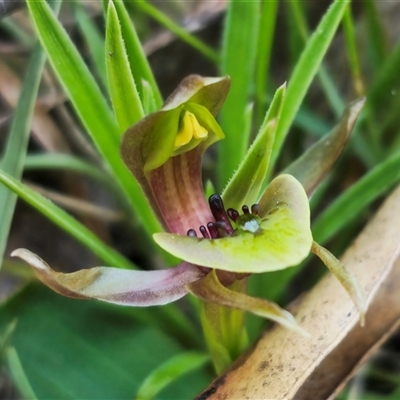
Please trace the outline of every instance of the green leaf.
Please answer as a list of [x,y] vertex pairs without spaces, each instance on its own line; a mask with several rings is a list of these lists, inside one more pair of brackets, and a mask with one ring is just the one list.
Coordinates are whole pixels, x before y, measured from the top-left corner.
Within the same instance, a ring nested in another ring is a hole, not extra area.
[[206,363],[210,359],[209,355],[203,353],[189,351],[177,355],[160,365],[148,375],[141,385],[136,395],[136,400],[148,400],[152,399],[165,387],[178,378],[193,370],[197,369]]
[[278,0],[262,1],[261,7],[260,28],[258,34],[256,64],[256,72],[255,81],[257,102],[256,105],[256,115],[257,127],[260,123],[267,106],[267,95],[270,58],[273,43],[275,26],[278,7]]
[[169,30],[179,38],[197,50],[210,60],[216,63],[219,59],[219,55],[211,48],[199,39],[189,33],[183,28],[177,24],[167,16],[151,4],[144,0],[139,0],[133,3],[136,4],[134,5],[154,19],[159,23]]
[[73,105],[77,113],[100,152],[104,160],[111,170],[115,179],[123,189],[132,209],[137,211],[137,215],[142,222],[146,231],[150,233],[160,231],[161,227],[137,183],[133,178],[121,160],[119,152],[119,141],[120,135],[114,117],[92,75],[84,63],[78,52],[62,27],[53,14],[44,0],[27,2],[31,16],[42,44],[46,51],[51,64]]
[[109,247],[89,230],[70,215],[42,196],[10,176],[3,171],[0,171],[0,182],[41,213],[61,228],[70,234],[76,239],[90,249],[105,262],[110,265],[122,268],[133,269],[137,268],[122,255]]
[[339,157],[347,142],[353,127],[365,102],[365,98],[354,102],[347,108],[338,125],[334,127],[332,131],[319,140],[288,167],[282,172],[292,175],[301,182],[307,193],[311,195],[319,183],[331,169],[333,165]]
[[354,89],[355,93],[359,96],[364,96],[364,88],[362,79],[358,53],[357,48],[356,36],[355,31],[355,26],[352,14],[351,6],[350,2],[348,7],[347,7],[344,15],[343,24],[345,36],[346,49],[353,81]]
[[[14,115],[11,127],[4,151],[4,155],[0,164],[1,168],[17,179],[21,177],[29,139],[30,130],[30,126],[37,94],[45,59],[45,55],[40,47],[37,45],[27,69],[27,74]],[[0,260],[2,260],[7,242],[12,218],[14,212],[16,200],[16,196],[5,187],[0,187],[0,222],[1,226],[0,237]]]
[[[118,307],[94,301],[81,301],[64,298],[39,285],[30,285],[11,300],[2,305],[0,309],[0,330],[16,317],[18,322],[10,343],[17,351],[21,364],[33,390],[39,399],[73,400],[78,399],[130,399],[136,393],[144,379],[162,363],[183,352],[184,348],[154,324],[156,320],[146,326],[137,319],[136,315],[145,311],[157,317],[157,308],[143,309]],[[205,369],[201,369],[172,384],[163,394],[163,398],[191,398],[210,382],[211,377]]]
[[274,166],[282,146],[290,127],[310,85],[321,64],[321,62],[332,40],[336,30],[341,20],[348,3],[341,0],[335,0],[326,13],[310,38],[290,78],[283,106],[281,118],[278,125],[276,137],[273,148],[271,159],[271,167]]
[[398,182],[400,181],[400,153],[398,152],[374,168],[365,175],[348,189],[329,206],[318,218],[313,225],[313,231],[315,240],[320,243],[324,243],[364,212],[366,208],[374,200],[386,192]]
[[237,170],[222,193],[223,198],[227,208],[240,209],[243,204],[253,205],[257,200],[268,170],[269,161],[274,140],[277,124],[279,120],[285,93],[286,85],[282,85],[276,92],[269,109],[261,126],[257,136]]
[[[118,16],[122,35],[125,45],[130,67],[140,95],[143,103],[144,103],[145,93],[146,90],[151,91],[155,106],[154,110],[144,107],[147,114],[156,109],[160,108],[163,102],[161,94],[159,90],[152,71],[142,46],[130,17],[126,9],[123,1],[119,0],[114,0],[113,3]],[[144,88],[146,81],[149,86],[149,89]]]
[[95,24],[93,18],[86,11],[82,3],[80,2],[75,2],[75,12],[78,24],[85,40],[86,47],[90,55],[93,62],[92,64],[96,71],[98,76],[106,89],[107,86],[107,77],[105,60],[104,55],[104,38]]
[[121,30],[119,19],[113,2],[111,0],[108,5],[106,27],[106,43],[105,47],[106,53],[108,82],[114,111],[116,118],[118,122],[121,134],[127,129],[139,120],[144,117],[144,113],[142,105],[130,67]]
[[28,154],[25,160],[24,169],[27,170],[36,170],[45,169],[56,170],[61,169],[76,172],[96,180],[101,183],[115,189],[115,185],[110,179],[109,174],[105,171],[76,156],[58,153],[42,153],[40,154]]
[[232,0],[229,4],[223,36],[221,70],[223,75],[229,75],[232,81],[230,93],[220,114],[221,126],[227,137],[220,145],[219,161],[219,185],[225,185],[242,160],[248,147],[250,132],[246,123],[246,112],[253,89],[253,77],[255,70],[256,50],[259,28],[260,2],[247,2]]
[[7,362],[12,378],[16,385],[20,393],[25,399],[35,400],[38,398],[33,391],[31,386],[27,378],[23,368],[21,364],[20,358],[15,348],[10,346],[6,351]]

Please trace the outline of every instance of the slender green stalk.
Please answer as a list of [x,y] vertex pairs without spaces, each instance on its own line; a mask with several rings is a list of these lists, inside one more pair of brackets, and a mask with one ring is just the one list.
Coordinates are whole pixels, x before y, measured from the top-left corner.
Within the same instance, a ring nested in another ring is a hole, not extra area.
[[[344,108],[344,104],[342,99],[337,89],[335,84],[329,74],[327,70],[322,63],[318,72],[318,77],[321,83],[324,92],[336,115],[336,116],[340,116]],[[303,9],[300,4],[299,0],[295,0],[288,3],[292,12],[295,25],[299,31],[300,35],[306,45],[309,38],[309,31]]]
[[[225,140],[220,143],[219,165],[219,185],[224,186],[237,168],[244,156],[248,148],[250,131],[247,124],[246,115],[250,97],[254,91],[253,76],[255,71],[256,49],[259,33],[260,2],[245,2],[234,0],[229,3],[225,24],[223,36],[221,71],[223,75],[229,75],[232,81],[230,92],[220,113],[221,126],[227,136]],[[238,25],[242,29],[237,29]]]
[[[123,2],[119,0],[114,0],[115,9],[118,15],[118,19],[121,26],[121,31],[125,46],[132,74],[143,103],[144,103],[145,91],[151,92],[151,97],[153,98],[155,109],[157,109],[161,107],[163,100],[156,81],[143,49],[142,45],[137,35],[135,27],[132,22]],[[149,110],[144,107],[146,114],[155,110]],[[146,89],[145,84],[149,87]]]
[[343,24],[345,36],[346,49],[352,75],[355,94],[360,97],[363,96],[365,91],[362,79],[358,54],[356,42],[354,24],[350,3],[344,14]]
[[106,53],[108,83],[109,87],[114,111],[120,130],[121,135],[132,125],[144,117],[144,113],[142,105],[130,67],[122,34],[121,27],[117,12],[114,4],[110,2],[108,8],[106,26],[106,43],[105,47]]
[[93,62],[93,66],[97,74],[105,88],[107,87],[107,78],[105,61],[104,56],[104,37],[100,34],[99,30],[94,23],[92,19],[85,10],[81,2],[76,1],[74,4],[75,6],[75,13],[78,23],[78,25],[84,37],[87,49]]
[[271,167],[275,164],[290,127],[310,85],[321,64],[323,58],[332,40],[338,26],[343,16],[347,3],[340,0],[336,0],[331,6],[326,13],[310,38],[290,78],[284,103],[281,118],[278,124],[277,133],[271,157]]
[[135,6],[147,14],[162,25],[169,30],[179,38],[197,50],[213,62],[216,63],[219,61],[219,54],[199,39],[195,37],[189,33],[183,28],[178,25],[166,15],[160,11],[154,6],[144,0],[139,0],[135,2]]
[[271,53],[274,36],[275,27],[277,15],[278,4],[278,0],[272,0],[261,3],[261,12],[260,27],[258,35],[258,39],[256,61],[256,67],[255,82],[257,103],[256,104],[256,126],[259,126],[266,111],[267,103],[268,78]]

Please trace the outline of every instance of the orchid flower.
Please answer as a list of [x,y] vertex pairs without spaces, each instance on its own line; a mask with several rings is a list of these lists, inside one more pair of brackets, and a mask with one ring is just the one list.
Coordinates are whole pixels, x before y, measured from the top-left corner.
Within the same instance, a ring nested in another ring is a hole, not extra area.
[[[154,234],[154,241],[165,250],[183,261],[174,268],[150,271],[131,271],[110,267],[97,267],[66,274],[54,271],[38,256],[25,249],[17,249],[11,254],[21,258],[30,264],[41,281],[58,293],[75,298],[92,298],[121,305],[138,306],[162,305],[177,300],[190,292],[207,304],[243,310],[271,319],[292,329],[301,330],[292,315],[272,302],[246,295],[242,284],[250,274],[274,271],[298,265],[312,252],[318,255],[342,283],[353,299],[362,316],[364,312],[364,297],[355,279],[333,255],[313,241],[310,224],[309,194],[330,168],[340,153],[361,107],[360,102],[348,110],[338,128],[325,140],[309,151],[295,167],[278,176],[262,191],[262,183],[267,172],[269,156],[280,108],[267,117],[262,131],[222,195],[212,195],[208,202],[204,195],[201,172],[203,154],[210,145],[225,137],[215,118],[229,90],[229,78],[208,78],[192,75],[182,81],[160,110],[147,116],[128,130],[123,137],[121,151],[123,160],[141,186],[154,211],[166,231]],[[211,309],[204,309],[203,318],[210,320]],[[314,165],[312,160],[317,160],[318,165]]]

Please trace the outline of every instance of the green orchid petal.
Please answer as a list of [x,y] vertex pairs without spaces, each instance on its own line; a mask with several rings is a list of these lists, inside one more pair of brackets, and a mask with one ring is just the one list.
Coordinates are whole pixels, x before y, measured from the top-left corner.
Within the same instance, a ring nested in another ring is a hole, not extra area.
[[203,278],[187,285],[188,291],[197,297],[207,302],[214,303],[221,305],[246,311],[265,318],[270,319],[288,328],[303,334],[308,335],[297,323],[293,316],[287,311],[281,308],[276,304],[267,300],[246,295],[246,294],[230,290],[221,284],[215,270],[213,270]]
[[[197,75],[191,75],[182,81],[175,91],[166,101],[162,109],[149,115],[127,130],[122,140],[121,153],[123,160],[141,186],[153,209],[167,230],[183,234],[192,226],[199,226],[208,222],[212,216],[203,195],[203,190],[201,174],[201,163],[203,154],[207,147],[224,136],[214,117],[221,107],[229,89],[230,81],[228,77],[218,78],[204,78]],[[195,132],[184,132],[191,140],[186,143],[184,139],[177,148],[177,137],[187,124],[190,131],[190,120],[199,130]],[[184,216],[188,216],[186,222],[182,221]],[[194,115],[188,117],[187,112]],[[206,130],[206,135],[202,136]]]
[[332,131],[317,142],[287,168],[283,172],[294,176],[301,182],[308,195],[311,195],[314,190],[319,183],[331,169],[334,164],[342,152],[347,142],[353,127],[365,103],[365,97],[350,104],[345,111],[339,123]]
[[256,202],[266,177],[271,153],[277,126],[280,116],[286,88],[286,84],[283,84],[276,92],[264,120],[254,141],[243,160],[224,190],[221,195],[227,208],[239,209],[244,203],[251,204]]
[[359,283],[353,274],[333,255],[326,249],[315,242],[314,241],[311,250],[316,255],[317,255],[326,266],[339,281],[348,293],[359,312],[361,325],[363,326],[367,307],[367,303],[365,294]]
[[296,179],[289,175],[281,175],[272,181],[260,201],[260,218],[255,218],[237,229],[233,235],[216,239],[208,239],[164,233],[157,233],[153,235],[154,240],[166,251],[186,261],[194,264],[217,269],[240,273],[258,273],[278,270],[297,265],[309,254],[312,243],[312,237],[310,227],[310,214],[307,196],[302,186]]

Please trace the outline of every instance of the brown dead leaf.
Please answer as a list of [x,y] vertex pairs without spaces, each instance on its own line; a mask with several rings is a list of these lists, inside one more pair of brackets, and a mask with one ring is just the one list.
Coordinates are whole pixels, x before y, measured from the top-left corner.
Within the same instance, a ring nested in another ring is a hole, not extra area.
[[399,324],[400,318],[400,261],[396,262],[400,248],[400,187],[387,200],[373,219],[343,256],[342,260],[356,276],[367,294],[369,307],[364,328],[360,328],[357,312],[348,295],[332,275],[327,275],[309,292],[299,298],[290,309],[302,327],[312,335],[309,339],[278,326],[274,326],[271,330],[267,331],[251,351],[239,359],[230,370],[211,384],[197,399],[210,399],[324,399],[334,395],[338,391],[354,372]]

